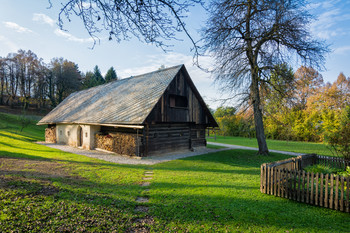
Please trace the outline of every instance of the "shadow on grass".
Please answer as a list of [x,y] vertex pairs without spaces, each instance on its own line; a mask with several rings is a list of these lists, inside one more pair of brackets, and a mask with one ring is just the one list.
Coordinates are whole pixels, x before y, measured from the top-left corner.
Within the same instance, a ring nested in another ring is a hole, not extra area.
[[[0,181],[0,196],[3,201],[0,204],[1,209],[5,209],[5,212],[0,211],[1,220],[0,231],[7,232],[13,231],[18,232],[94,232],[123,232],[132,226],[133,220],[136,216],[134,212],[134,208],[136,204],[134,200],[141,187],[137,185],[119,185],[89,181],[90,180],[64,177],[51,177],[51,174],[33,171],[8,171],[2,178],[2,184]],[[7,184],[3,183],[7,180]]]
[[[64,153],[65,154],[75,155],[76,156],[85,158],[87,160],[93,160],[91,161],[79,161],[71,159],[46,158],[41,156],[37,156],[23,153],[19,153],[6,151],[1,151],[0,149],[0,157],[27,160],[48,161],[55,162],[59,162],[67,164],[79,164],[83,165],[100,166],[113,167],[117,169],[118,167],[121,168],[145,169],[146,169],[151,165],[139,165],[123,164],[119,164],[96,159],[84,156],[83,155],[73,154],[67,152],[59,151],[62,153],[62,157],[65,157]],[[53,151],[48,151],[48,153],[49,153]],[[45,152],[45,150],[42,151]],[[41,150],[36,150],[39,151]]]

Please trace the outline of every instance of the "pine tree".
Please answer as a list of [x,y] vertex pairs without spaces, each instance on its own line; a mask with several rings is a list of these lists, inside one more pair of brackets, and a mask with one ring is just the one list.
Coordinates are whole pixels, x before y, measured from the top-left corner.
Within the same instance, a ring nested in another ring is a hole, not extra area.
[[105,83],[105,81],[98,66],[96,65],[94,68],[94,78],[96,82],[97,85],[95,86],[100,85]]
[[105,76],[105,82],[110,82],[118,79],[116,72],[112,66],[107,72]]

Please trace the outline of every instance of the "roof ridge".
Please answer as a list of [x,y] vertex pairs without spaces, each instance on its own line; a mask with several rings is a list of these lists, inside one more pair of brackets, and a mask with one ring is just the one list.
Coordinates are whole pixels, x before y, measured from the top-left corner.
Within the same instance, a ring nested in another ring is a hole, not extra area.
[[181,65],[176,65],[171,67],[163,68],[165,69],[160,69],[153,71],[137,75],[133,76],[133,75],[123,79],[115,80],[113,82],[125,80],[133,78],[138,78],[138,77],[147,75],[156,73],[161,72],[167,71],[168,70],[173,69],[178,67],[179,68],[183,66],[185,64],[179,64]]

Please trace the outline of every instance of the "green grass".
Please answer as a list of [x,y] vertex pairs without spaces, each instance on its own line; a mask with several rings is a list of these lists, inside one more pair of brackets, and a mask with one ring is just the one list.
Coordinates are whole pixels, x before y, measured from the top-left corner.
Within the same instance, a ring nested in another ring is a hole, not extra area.
[[[313,153],[323,155],[333,156],[331,152],[324,143],[319,143],[303,142],[289,141],[275,140],[267,139],[267,144],[269,149],[274,150],[286,151],[309,154]],[[212,136],[206,140],[209,142],[215,142],[228,144],[235,145],[251,147],[258,148],[257,140],[254,138],[250,138],[252,139],[242,137],[220,136],[216,136],[216,141]]]
[[[20,132],[16,116],[0,114],[1,119],[0,140],[0,158],[12,158],[26,164],[39,163],[38,168],[32,166],[28,169],[18,169],[2,172],[5,165],[0,165],[1,178],[8,182],[4,185],[0,184],[0,232],[17,231],[21,232],[34,231],[46,232],[51,231],[77,231],[81,232],[85,230],[94,231],[124,231],[132,225],[132,219],[139,216],[133,212],[136,205],[135,199],[142,190],[140,184],[144,170],[143,166],[120,165],[69,153],[33,143],[33,141],[44,140],[44,127],[32,125]],[[42,169],[40,162],[66,172],[66,176],[57,176],[48,169]],[[50,189],[58,190],[51,195],[46,195]]]
[[[150,209],[148,214],[154,218],[154,225],[150,227],[151,232],[312,232],[345,232],[350,230],[349,214],[312,206],[260,193],[259,189],[260,181],[260,164],[287,158],[287,156],[273,153],[268,156],[259,156],[253,151],[237,150],[225,151],[148,166],[115,164],[57,150],[33,143],[37,140],[43,140],[44,128],[32,125],[19,132],[16,116],[0,114],[0,126],[7,126],[0,129],[0,159],[7,159],[7,164],[0,162],[0,232],[55,232],[59,231],[94,232],[123,232],[133,225],[133,220],[146,215],[133,211],[136,205],[135,198],[140,195],[149,196],[150,202],[146,204]],[[144,171],[153,168],[154,176],[148,194],[140,185]],[[15,162],[21,166],[11,167],[10,161]]]
[[205,147],[212,149],[222,149],[227,147],[215,145],[207,144],[207,146]]

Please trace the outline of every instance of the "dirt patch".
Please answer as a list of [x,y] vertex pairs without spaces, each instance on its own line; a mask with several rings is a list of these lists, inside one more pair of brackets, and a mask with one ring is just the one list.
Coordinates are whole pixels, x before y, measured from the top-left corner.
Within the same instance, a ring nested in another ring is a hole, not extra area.
[[143,218],[137,218],[133,220],[133,222],[134,226],[127,230],[126,232],[131,233],[145,233],[150,232],[148,226],[154,224],[154,220],[153,217],[149,216],[147,216]]
[[135,211],[138,212],[147,213],[149,211],[149,207],[145,206],[136,206]]
[[64,177],[65,178],[71,177],[70,174],[70,170],[64,165],[56,162],[46,161],[31,160],[22,158],[10,158],[0,157],[0,175],[20,175],[26,177],[52,178]]
[[[37,195],[41,195],[48,196],[53,195],[59,192],[59,190],[57,187],[53,186],[51,182],[46,180],[40,180],[32,179],[24,177],[12,176],[6,176],[0,175],[0,188],[9,189],[15,190],[16,189],[26,190],[26,195],[36,196]],[[19,195],[21,194],[16,194]]]
[[66,178],[70,180],[81,180],[80,177],[71,176],[70,169],[64,165],[56,162],[32,160],[23,158],[14,158],[0,157],[0,188],[10,189],[15,190],[25,190],[27,194],[32,195],[52,195],[60,191],[59,189],[52,184],[51,178]]

